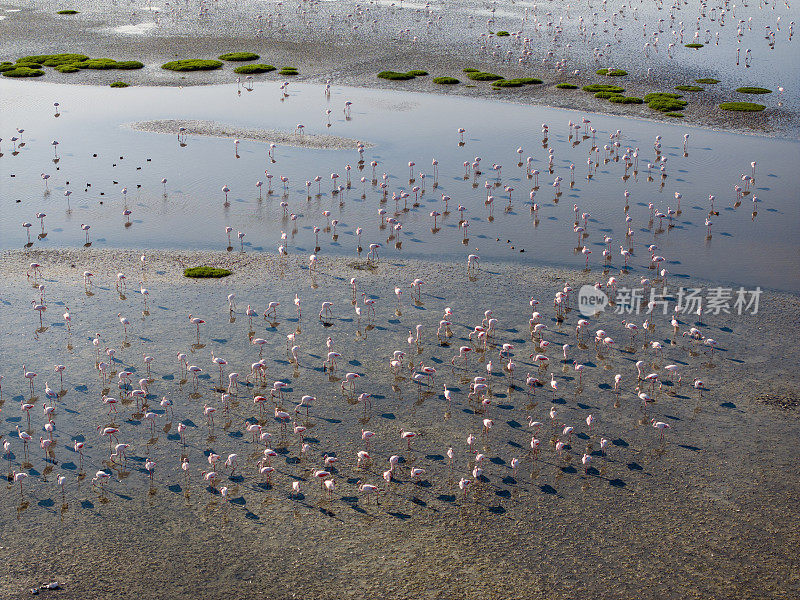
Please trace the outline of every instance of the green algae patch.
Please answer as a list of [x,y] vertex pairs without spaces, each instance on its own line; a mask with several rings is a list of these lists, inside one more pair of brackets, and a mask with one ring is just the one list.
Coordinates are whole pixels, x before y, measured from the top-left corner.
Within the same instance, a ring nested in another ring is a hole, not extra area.
[[746,86],[742,87],[736,89],[736,92],[747,94],[768,94],[773,92],[767,88]]
[[628,75],[628,72],[622,69],[612,69],[604,68],[596,71],[596,74],[600,75],[616,77],[624,76]]
[[234,72],[238,74],[257,74],[275,71],[277,68],[271,65],[257,63],[255,64],[242,65],[235,68]]
[[182,60],[171,61],[162,65],[161,69],[164,69],[178,72],[201,71],[205,71],[218,69],[223,66],[223,62],[216,60],[190,59],[184,59]]
[[251,52],[233,52],[229,53],[223,54],[218,57],[219,60],[228,61],[250,61],[257,60],[261,57],[259,55]]
[[205,266],[199,266],[197,267],[186,268],[184,271],[184,276],[188,278],[220,278],[228,276],[233,273],[229,270],[220,268]]
[[726,102],[720,104],[719,108],[723,110],[741,112],[755,112],[762,111],[767,107],[764,105],[747,102]]

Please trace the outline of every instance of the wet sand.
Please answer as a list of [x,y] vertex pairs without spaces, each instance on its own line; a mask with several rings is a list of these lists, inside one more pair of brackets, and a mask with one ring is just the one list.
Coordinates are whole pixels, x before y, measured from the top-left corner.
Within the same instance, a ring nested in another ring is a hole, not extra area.
[[[759,83],[774,88],[786,82],[758,81],[762,75],[755,69],[733,68],[732,60],[719,70],[716,61],[698,68],[667,57],[664,51],[645,61],[637,35],[609,56],[595,61],[589,48],[567,31],[558,45],[552,47],[547,35],[527,33],[533,40],[533,61],[526,66],[504,60],[502,51],[493,55],[479,48],[480,24],[468,25],[467,15],[486,10],[483,6],[447,7],[442,12],[446,20],[425,31],[421,25],[429,19],[413,7],[396,9],[370,4],[378,23],[371,27],[367,18],[356,19],[357,28],[349,28],[355,4],[326,2],[312,8],[302,20],[291,10],[272,28],[264,28],[266,13],[274,15],[275,5],[251,2],[219,7],[208,18],[196,18],[194,6],[181,10],[178,18],[164,14],[156,27],[153,12],[139,7],[130,11],[113,4],[74,2],[81,14],[69,19],[51,13],[47,5],[21,3],[22,12],[10,14],[0,27],[8,41],[2,60],[13,60],[22,55],[64,52],[80,52],[145,62],[145,68],[138,71],[83,71],[65,75],[48,68],[42,81],[107,85],[121,79],[133,85],[198,85],[234,82],[233,62],[216,71],[176,73],[159,68],[166,61],[184,58],[213,58],[224,52],[243,50],[259,53],[262,61],[278,66],[295,66],[301,75],[287,78],[276,73],[254,76],[254,80],[296,80],[352,86],[495,98],[516,102],[703,126],[732,131],[799,137],[797,104],[790,101],[779,107],[775,92],[767,97],[739,97],[731,91],[742,84]],[[685,95],[690,102],[683,119],[675,119],[641,105],[616,105],[581,91],[556,89],[556,83],[568,81],[580,87],[590,83],[611,83],[626,86],[626,95],[643,96],[652,91],[672,91],[673,86],[691,83],[698,77],[717,77],[723,84],[707,86],[703,92]],[[467,66],[498,73],[507,78],[536,76],[544,80],[543,85],[497,91],[488,84],[472,82],[460,71]],[[759,113],[733,113],[716,108],[719,103],[732,100],[750,100],[767,103],[768,109]],[[393,82],[377,79],[376,73],[385,70],[425,69],[432,75],[409,81]],[[629,75],[622,78],[600,77],[594,72],[608,62],[627,68]],[[568,69],[558,69],[546,52],[552,48],[568,59]],[[462,79],[461,85],[445,86],[433,84],[431,78],[445,75]],[[413,42],[398,34],[397,28],[405,25],[418,36]],[[336,17],[334,30],[327,27],[329,10]],[[646,18],[626,24],[632,31]],[[512,30],[520,25],[515,21],[503,21]],[[768,54],[761,62],[780,60]],[[780,48],[792,48],[782,38]],[[438,16],[439,5],[433,7],[434,16]],[[717,55],[728,56],[721,48]],[[263,26],[263,35],[255,34]]]
[[[648,272],[586,272],[485,263],[471,279],[465,265],[381,259],[373,270],[363,260],[320,256],[316,275],[309,274],[304,258],[233,252],[147,251],[145,284],[150,290],[148,315],[138,293],[139,251],[63,250],[2,253],[0,267],[8,282],[2,295],[5,330],[0,358],[4,366],[2,432],[21,453],[14,426],[23,423],[15,404],[29,395],[16,363],[38,370],[34,431],[40,430],[44,380],[57,387],[51,364],[66,363],[64,394],[58,401],[56,463],[48,473],[40,448],[33,446],[23,505],[16,485],[3,489],[0,593],[7,598],[29,597],[28,587],[57,579],[65,589],[42,595],[64,598],[145,597],[363,598],[380,594],[400,598],[790,598],[798,596],[798,472],[795,449],[798,432],[796,357],[787,353],[800,305],[797,295],[764,292],[757,315],[703,315],[701,331],[719,342],[714,357],[673,334],[667,316],[649,317],[656,326],[649,336],[665,345],[663,359],[639,348],[630,352],[619,314],[591,319],[590,333],[602,326],[617,342],[617,348],[598,357],[591,342],[583,349],[575,343],[576,310],[560,326],[552,317],[551,296],[567,282],[574,288],[615,275],[622,285],[632,285]],[[211,438],[201,411],[204,402],[220,407],[212,348],[244,376],[257,356],[243,309],[250,302],[257,311],[252,334],[267,338],[268,379],[289,382],[288,410],[306,393],[317,396],[305,437],[313,450],[298,463],[298,440],[291,432],[282,442],[276,420],[264,420],[278,454],[272,487],[262,483],[253,466],[264,445],[252,443],[243,423],[258,416],[251,399],[258,387],[241,387],[228,421],[220,417]],[[142,351],[154,355],[150,404],[158,414],[161,395],[173,400],[175,417],[159,416],[154,437],[130,404],[120,408],[121,441],[131,443],[127,469],[115,468],[104,500],[88,483],[107,458],[108,443],[93,430],[107,419],[90,339],[96,332],[118,352],[115,367],[143,372]],[[489,307],[499,321],[499,342],[514,343],[515,389],[509,389],[496,347],[485,354],[494,362],[491,415],[495,423],[488,440],[480,438],[482,417],[468,401],[466,377],[486,373],[477,355],[467,369],[450,367],[450,359]],[[546,385],[532,398],[523,384],[533,346],[528,330],[531,296],[541,299],[551,364],[561,386],[555,397]],[[645,415],[635,394],[635,360],[681,366],[683,386],[666,385]],[[356,390],[372,392],[374,405],[368,413],[320,368],[329,334],[343,357],[337,376],[348,369],[364,374]],[[244,479],[222,477],[230,502],[200,483],[210,449],[224,457],[238,451]],[[432,389],[390,376],[387,362],[394,348],[438,369]],[[394,453],[404,456],[399,474],[379,506],[358,492],[356,481],[385,485],[379,475]],[[375,328],[358,327],[350,301],[349,277],[378,301]],[[464,498],[454,481],[469,474],[466,433],[478,436],[485,477]],[[26,302],[38,295],[24,275],[31,261],[41,263],[48,304],[43,332]],[[329,502],[309,474],[331,450],[337,453],[336,492]],[[176,375],[175,351],[184,351],[204,370],[197,397]],[[576,433],[559,459],[547,413],[552,405]],[[221,280],[185,281],[180,270],[201,263],[230,268],[234,275]],[[182,447],[169,422],[193,422],[186,434],[191,471],[188,489],[178,468]],[[375,431],[372,467],[355,467],[361,427]],[[541,454],[534,464],[528,454],[528,414],[544,422]],[[453,308],[453,335],[447,347],[439,345],[434,332],[445,305]],[[560,344],[571,343],[570,355],[587,366],[579,387],[572,366],[560,363]],[[85,434],[85,479],[80,480],[71,439]],[[287,361],[284,334],[298,330],[299,368]],[[321,300],[334,302],[332,326],[324,327],[316,316]],[[260,314],[268,301],[279,300],[278,324],[265,323]],[[420,354],[404,340],[416,323],[424,324]],[[408,283],[417,276],[424,281],[421,304],[410,301]],[[410,453],[398,436],[401,427],[419,432]],[[670,422],[663,446],[647,418]],[[188,312],[205,318],[198,348]],[[118,295],[113,284],[118,271],[128,274],[128,293]],[[456,392],[449,415],[440,394],[442,383]],[[145,455],[157,462],[152,489],[143,468]],[[85,292],[81,273],[88,268],[96,274],[91,296]],[[54,480],[58,473],[67,474],[66,508]],[[290,500],[290,481],[301,478],[304,496]],[[234,291],[238,303],[234,320],[229,319],[226,296]],[[394,285],[405,289],[400,316],[395,313]],[[72,334],[62,326],[62,302],[72,313]],[[408,481],[410,465],[427,470],[419,483]],[[126,347],[117,311],[131,319]],[[617,372],[625,375],[619,399],[610,388]],[[690,383],[695,376],[707,382],[701,401]],[[456,451],[456,466],[450,470],[443,455],[450,444]],[[292,302],[295,292],[302,299],[302,318],[297,321]],[[591,433],[582,421],[589,412],[598,420]],[[601,434],[612,441],[606,453],[597,448]],[[594,457],[587,472],[580,462],[583,451]],[[516,474],[509,468],[512,456],[523,461]],[[696,320],[680,315],[682,331]]]
[[[360,141],[331,135],[309,134],[299,134],[295,132],[284,132],[251,128],[247,128],[210,121],[194,120],[170,120],[155,120],[132,123],[127,125],[133,130],[164,134],[178,135],[180,129],[184,128],[184,135],[192,135],[247,140],[278,144],[295,147],[318,149],[356,149]],[[360,142],[366,147],[370,147],[370,143]]]

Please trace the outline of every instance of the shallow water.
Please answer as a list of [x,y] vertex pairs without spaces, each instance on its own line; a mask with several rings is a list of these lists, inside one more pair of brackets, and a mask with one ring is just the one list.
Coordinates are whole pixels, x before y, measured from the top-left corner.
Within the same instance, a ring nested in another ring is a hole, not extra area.
[[[24,276],[28,257],[4,258],[8,281],[2,297],[10,327],[0,351],[5,376],[0,431],[12,442],[9,467],[29,473],[21,500],[17,486],[7,485],[0,507],[9,577],[0,586],[8,596],[41,580],[59,579],[76,597],[101,598],[106,589],[140,590],[159,598],[201,589],[207,595],[251,593],[251,580],[269,582],[263,597],[289,598],[294,593],[337,599],[354,588],[372,593],[386,587],[400,597],[439,598],[444,587],[468,594],[490,594],[500,586],[505,597],[543,598],[591,595],[683,598],[695,591],[716,596],[763,597],[796,591],[788,561],[796,535],[792,444],[798,424],[759,404],[752,381],[779,380],[786,365],[778,360],[788,340],[785,325],[796,321],[796,298],[769,294],[757,316],[706,315],[702,325],[680,314],[681,330],[696,325],[719,342],[716,355],[672,332],[667,317],[654,314],[649,338],[664,344],[663,357],[630,345],[619,316],[608,312],[591,321],[619,341],[611,352],[575,342],[575,310],[560,324],[553,318],[546,299],[567,280],[576,287],[592,280],[593,273],[518,270],[488,263],[471,279],[460,265],[383,261],[373,273],[323,259],[316,276],[291,257],[282,266],[270,259],[240,267],[231,280],[174,283],[182,253],[150,254],[144,281],[150,292],[146,309],[133,281],[139,269],[138,253],[84,257],[80,250],[58,266],[41,256],[48,306],[43,329],[25,303],[36,291]],[[45,380],[57,393],[55,464],[46,462],[35,442],[26,460],[15,426],[26,429],[26,415],[15,406],[30,397],[19,362],[37,373],[31,418],[34,437],[42,431]],[[292,414],[302,394],[316,395],[302,438],[311,448],[300,461],[300,435],[282,433],[270,400],[262,417],[252,399],[279,380],[289,384],[280,406]],[[130,370],[134,381],[148,376],[143,354],[153,356],[148,404],[156,415],[154,427],[126,400],[113,420],[100,400],[102,392],[120,398],[115,372]],[[266,339],[267,385],[241,385],[227,412],[222,407],[212,351],[228,360],[224,373],[245,373],[260,354],[253,337]],[[495,347],[453,367],[450,360],[489,307],[499,323]],[[676,363],[684,379],[680,388],[661,371],[665,386],[643,412],[635,393],[637,359],[648,369]],[[541,299],[552,366],[541,374],[530,363],[529,294]],[[387,364],[393,349],[405,349],[408,361],[437,368],[435,385],[392,377]],[[229,501],[200,480],[210,453],[239,455],[238,475],[220,475]],[[269,486],[254,469],[266,442],[253,443],[245,425],[259,421],[270,434],[276,471]],[[380,496],[380,507],[357,490],[357,481],[384,485],[380,475],[393,453],[402,457],[391,491]],[[485,360],[494,361],[489,414],[467,396],[469,378],[486,373]],[[355,318],[348,277],[378,302],[373,328]],[[465,436],[476,435],[474,450],[485,454],[484,474],[465,498],[455,483],[475,466]],[[95,429],[113,423],[120,429],[119,441],[131,444],[126,464],[108,463],[109,443]],[[95,367],[94,333],[116,351],[111,382],[104,386]],[[334,452],[336,492],[328,501],[310,473]],[[558,435],[547,414],[552,405],[558,409],[558,422],[576,426],[561,456],[552,448]],[[599,575],[563,577],[578,555],[599,560]],[[181,378],[174,357],[179,350],[203,370],[196,385]],[[369,465],[356,467],[361,428],[375,431]],[[445,306],[453,308],[453,336],[440,345],[434,331]],[[543,422],[540,457],[530,460],[528,416]],[[498,353],[500,343],[511,343],[517,367],[513,389]],[[328,335],[342,356],[332,377],[322,369]],[[523,381],[526,372],[559,381],[557,394],[546,385],[532,394]],[[744,529],[750,532],[735,556],[712,551]],[[103,467],[113,474],[104,494],[89,485],[94,472]],[[641,577],[669,577],[670,589],[641,590]],[[361,374],[354,394],[342,393],[340,377],[349,370]],[[560,356],[561,343],[570,343],[569,356],[585,365],[581,378]],[[325,299],[334,302],[334,315],[326,328],[315,313]],[[287,333],[295,333],[300,365],[292,365],[286,353]],[[425,280],[420,303],[409,299],[409,277]],[[275,324],[260,317],[267,301],[281,301]],[[120,552],[139,568],[121,569],[105,558]],[[420,570],[432,578],[423,591],[406,584]],[[86,265],[96,271],[95,284],[87,293],[80,280]],[[129,275],[128,291],[119,293],[113,284],[118,269]],[[670,423],[664,446],[649,418]],[[406,334],[422,323],[421,347],[407,344]],[[401,427],[419,433],[409,451],[400,437]],[[693,377],[703,377],[708,391],[701,397],[690,387]],[[205,404],[217,409],[213,431],[202,416]],[[54,362],[66,365],[63,387],[51,371]],[[454,404],[448,409],[441,394],[441,384],[454,391]],[[178,466],[183,455],[191,462],[188,485]],[[82,477],[74,440],[85,441]],[[198,338],[187,313],[205,318]],[[179,421],[188,424],[185,450],[176,431]],[[70,333],[59,316],[67,305],[73,318]],[[289,498],[291,481],[301,481],[302,497]],[[73,549],[66,554],[46,551],[54,541]],[[619,397],[611,389],[616,372],[624,374]],[[229,315],[226,295],[235,291],[238,308]],[[356,395],[371,392],[373,405],[365,410]],[[148,457],[156,462],[152,486],[144,466]],[[393,286],[406,290],[397,315]],[[116,317],[119,311],[132,322],[126,335]],[[480,433],[486,417],[495,420],[488,438]],[[177,558],[193,572],[190,577],[171,566]],[[252,324],[243,313],[247,303],[258,309]],[[303,301],[299,320],[291,300],[296,292]],[[634,284],[639,274],[620,275],[620,285]],[[410,479],[410,467],[426,469],[416,483]],[[447,466],[446,447],[455,448],[455,465]],[[67,476],[63,500],[54,478]],[[172,413],[158,405],[164,395],[173,402]],[[593,457],[588,470],[579,462],[584,451]],[[774,430],[766,448],[758,431]],[[607,452],[598,448],[601,435],[612,441]],[[52,536],[30,536],[30,530],[52,530]],[[509,464],[514,456],[523,460],[516,473]],[[597,419],[591,430],[583,421],[589,413]]]
[[[799,221],[794,169],[800,157],[798,142],[589,114],[600,152],[592,152],[592,137],[569,140],[567,121],[580,122],[585,115],[569,111],[460,98],[334,87],[329,100],[318,85],[291,84],[286,98],[275,83],[257,82],[252,93],[233,86],[110,89],[1,81],[4,136],[0,188],[4,225],[0,248],[22,247],[27,241],[22,221],[30,221],[33,247],[80,246],[85,240],[80,224],[89,223],[91,243],[98,247],[161,247],[222,249],[229,245],[224,226],[233,227],[232,245],[237,249],[236,231],[245,232],[245,250],[277,251],[282,230],[288,234],[287,252],[307,254],[315,250],[314,226],[326,228],[325,209],[339,222],[336,241],[328,231],[319,233],[320,253],[356,254],[355,228],[363,227],[362,246],[379,241],[387,254],[460,260],[470,251],[487,258],[537,264],[583,265],[584,257],[576,248],[573,204],[589,216],[585,243],[591,251],[590,266],[602,264],[603,236],[611,235],[612,265],[620,264],[619,243],[634,248],[633,265],[649,263],[648,245],[655,243],[674,275],[788,290],[800,290],[796,269]],[[121,125],[142,120],[173,118],[213,120],[226,124],[290,131],[301,122],[308,134],[328,133],[371,142],[360,170],[356,151],[306,150],[279,145],[271,162],[265,143],[242,141],[235,156],[233,140],[192,137],[181,147],[176,136],[135,132]],[[538,220],[531,214],[529,194],[535,182],[517,162],[531,156],[538,171]],[[757,161],[755,188],[736,208],[734,187],[751,171],[750,161]],[[379,207],[402,223],[401,248],[380,225]],[[658,212],[677,207],[674,193],[684,196],[672,227],[651,218],[650,202]],[[626,171],[620,157],[626,147],[639,148],[639,172]],[[652,145],[660,134],[667,178],[646,166],[657,157]],[[330,174],[337,172],[343,185],[349,163],[353,187],[333,198]],[[387,173],[388,203],[372,181],[371,159],[378,161],[377,182]],[[463,161],[471,161],[480,155],[482,176],[464,178]],[[625,190],[630,191],[629,208],[635,238],[625,242]],[[621,146],[615,155],[605,151],[610,131],[622,130]],[[710,193],[716,196],[711,239],[705,237]],[[443,193],[450,196],[450,214],[437,218],[438,231],[433,232],[432,209],[444,213]],[[420,172],[428,173],[418,209],[413,207],[413,185],[421,186]],[[456,208],[465,205],[469,242],[465,243]],[[26,130],[16,154],[9,140],[17,127]],[[485,204],[487,181],[494,196],[493,221]],[[321,195],[313,183],[308,200],[304,182],[321,175]],[[274,194],[266,195],[265,169],[274,175]],[[408,191],[407,212],[391,196]],[[434,189],[431,159],[439,159],[438,187]],[[550,140],[543,144],[540,124],[550,124]],[[343,118],[344,100],[354,102],[350,119]],[[558,199],[552,184],[556,175],[564,179]],[[47,212],[43,238],[36,213]],[[223,185],[230,186],[230,207],[224,207]],[[547,171],[548,149],[554,149],[553,173]],[[587,181],[589,155],[599,163]],[[508,212],[506,186],[514,187],[512,207]],[[490,165],[503,165],[501,185]],[[459,145],[458,127],[467,128],[464,144]],[[63,193],[72,190],[70,214]],[[687,157],[683,151],[683,134],[689,134]],[[331,127],[326,127],[326,108],[332,109]],[[53,117],[55,101],[61,102],[60,117]],[[59,140],[57,162],[50,141]],[[417,163],[410,183],[408,161]],[[287,193],[283,192],[280,176],[288,177]],[[260,200],[255,181],[265,181]],[[131,209],[130,226],[121,211]],[[50,173],[46,187],[39,174]],[[573,187],[569,165],[575,164]],[[285,217],[279,202],[288,202]]]

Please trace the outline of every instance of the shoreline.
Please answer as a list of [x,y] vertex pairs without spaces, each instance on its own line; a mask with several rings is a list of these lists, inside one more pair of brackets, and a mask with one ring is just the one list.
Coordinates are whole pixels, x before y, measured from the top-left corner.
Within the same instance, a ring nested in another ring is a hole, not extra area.
[[[47,261],[62,269],[77,268],[80,262],[100,261],[105,265],[113,264],[112,255],[135,263],[142,254],[155,257],[161,264],[178,263],[181,269],[202,265],[225,268],[233,272],[226,278],[194,280],[186,277],[186,282],[196,281],[241,283],[254,274],[254,270],[266,267],[275,272],[279,267],[283,270],[299,267],[307,272],[308,260],[305,255],[290,253],[281,259],[274,253],[249,250],[242,253],[234,247],[231,251],[171,248],[93,247],[87,248],[63,246],[54,248],[8,249],[0,250],[0,265],[18,264],[26,269],[30,261]],[[355,275],[362,273],[366,276],[374,273],[390,271],[396,275],[409,265],[414,269],[445,268],[459,269],[466,268],[461,260],[425,260],[413,256],[391,257],[381,256],[376,268],[366,261],[367,248],[360,257],[340,254],[317,254],[318,269],[347,268]],[[535,276],[542,274],[563,279],[570,278],[592,284],[611,275],[621,277],[619,270],[594,268],[589,271],[553,263],[526,264],[515,260],[494,259],[479,262],[510,278],[516,277],[514,271],[523,271]],[[712,281],[691,275],[681,282],[685,288],[690,284],[740,286],[741,284],[729,281]],[[757,286],[766,294],[800,301],[800,292]],[[630,268],[626,274],[633,278],[648,274],[647,270]],[[112,267],[108,272],[113,276],[117,272]],[[75,263],[74,267],[64,267],[66,263]]]
[[[260,60],[278,67],[289,65],[299,68],[299,76],[282,77],[276,72],[252,76],[254,81],[298,81],[376,89],[386,89],[491,99],[670,123],[680,123],[741,133],[800,138],[800,115],[791,96],[782,107],[776,81],[760,81],[743,71],[721,71],[718,60],[706,69],[704,65],[684,66],[677,60],[657,55],[644,64],[623,46],[617,49],[630,55],[616,60],[630,72],[625,77],[609,77],[594,74],[609,59],[593,60],[588,51],[569,51],[564,43],[584,44],[571,33],[560,41],[560,48],[570,59],[569,69],[557,69],[538,47],[527,65],[493,58],[473,44],[481,26],[458,28],[458,16],[480,8],[472,5],[444,13],[449,22],[439,33],[409,43],[390,28],[378,26],[365,39],[363,30],[348,33],[304,26],[292,21],[256,36],[245,27],[256,6],[218,7],[214,20],[199,20],[186,29],[165,19],[142,35],[126,35],[115,31],[116,26],[127,26],[136,20],[114,7],[81,6],[81,0],[75,6],[83,11],[71,20],[47,12],[43,6],[27,7],[0,23],[0,32],[11,42],[0,60],[14,60],[24,55],[82,51],[95,56],[138,60],[146,64],[142,70],[110,71],[83,69],[73,74],[64,74],[47,67],[41,80],[62,83],[106,85],[120,79],[134,86],[189,86],[236,82],[235,66],[250,63],[226,62],[220,70],[180,73],[160,69],[164,62],[184,58],[215,58],[221,53],[239,50],[257,52]],[[602,83],[626,86],[625,94],[641,97],[650,92],[675,92],[673,88],[703,77],[719,78],[718,85],[706,85],[703,92],[681,92],[688,104],[681,119],[666,116],[643,105],[616,105],[579,89],[585,84]],[[494,91],[489,83],[471,82],[461,70],[467,66],[497,73],[507,78],[538,76],[544,84]],[[717,108],[718,103],[733,100],[766,101],[767,109],[759,113],[730,113]],[[395,9],[373,5],[377,15],[399,23],[417,24],[413,7]],[[391,82],[376,78],[378,72],[384,70],[425,69],[431,74],[408,81]],[[748,84],[769,86],[774,92],[766,96],[748,97],[734,92],[735,87]],[[436,76],[454,76],[462,81],[456,86],[433,85],[432,80]],[[316,11],[341,11],[348,7],[327,3],[312,10],[306,18],[317,19]],[[563,81],[579,85],[577,90],[564,90],[554,87]],[[139,11],[146,24],[152,23],[150,11]],[[42,40],[59,39],[58,44]]]
[[[555,85],[567,80],[555,80],[536,86],[497,90],[486,84],[445,86],[433,84],[419,78],[410,82],[391,82],[377,78],[376,74],[371,72],[347,76],[341,80],[331,79],[329,74],[322,73],[306,74],[289,78],[293,82],[317,85],[343,86],[359,89],[400,91],[413,94],[417,93],[504,102],[519,105],[580,112],[631,119],[659,124],[681,125],[741,135],[753,135],[772,138],[789,137],[793,141],[800,141],[800,121],[788,110],[768,107],[765,111],[753,113],[722,111],[717,108],[716,103],[690,104],[684,111],[684,118],[678,119],[668,117],[648,108],[647,104],[627,106],[623,108],[603,100],[595,99],[593,95],[580,89],[584,85],[598,83],[598,78],[568,81],[579,86],[574,90],[560,90]],[[51,77],[27,79],[26,83],[45,83],[105,87],[111,82],[123,78],[133,87],[191,87],[235,84],[236,80],[219,77],[225,70],[189,74],[195,79],[163,80],[146,78],[138,71],[126,71],[122,73],[100,73],[83,70],[76,74],[63,75],[51,70],[46,71]],[[287,80],[271,74],[253,75],[253,82],[278,82]],[[634,86],[643,88],[632,92],[645,94],[649,88],[646,83],[636,82]],[[409,89],[421,82],[425,84],[425,89]],[[527,71],[521,72],[508,77],[527,76]],[[615,83],[614,78],[603,78],[603,82]],[[159,67],[151,64],[145,66],[151,70]],[[684,99],[692,97],[685,94]]]

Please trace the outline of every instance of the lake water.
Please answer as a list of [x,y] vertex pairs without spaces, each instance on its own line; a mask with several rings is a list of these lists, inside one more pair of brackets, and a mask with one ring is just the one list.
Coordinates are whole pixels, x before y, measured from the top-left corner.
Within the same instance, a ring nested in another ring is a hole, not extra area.
[[[20,248],[28,241],[22,221],[30,221],[33,247],[81,246],[86,240],[80,224],[91,224],[90,238],[94,247],[223,249],[229,245],[224,228],[231,225],[236,252],[236,231],[245,232],[245,251],[276,252],[285,231],[289,253],[312,253],[315,247],[314,225],[325,229],[327,209],[338,222],[336,241],[330,232],[319,233],[320,253],[356,255],[356,227],[363,227],[362,247],[377,241],[388,255],[461,261],[473,251],[485,259],[571,266],[585,264],[574,229],[575,211],[586,213],[590,269],[602,265],[603,236],[611,236],[612,266],[621,267],[620,244],[633,248],[632,267],[649,265],[648,245],[656,243],[672,274],[728,283],[799,291],[797,272],[799,226],[796,166],[800,161],[798,141],[728,133],[692,127],[465,98],[334,87],[328,99],[322,86],[292,83],[285,97],[276,82],[256,82],[253,92],[230,85],[183,88],[131,88],[126,90],[0,81],[3,142],[0,163],[0,207],[3,227],[0,248]],[[361,171],[356,150],[312,150],[279,145],[271,161],[265,142],[241,141],[237,156],[231,139],[190,136],[182,147],[176,136],[139,132],[123,125],[150,119],[200,119],[240,126],[289,131],[302,122],[308,135],[328,133],[369,142]],[[529,196],[535,182],[517,162],[532,156],[532,169],[539,169],[536,216],[531,211]],[[597,135],[569,139],[568,121],[578,122],[588,117]],[[388,228],[380,229],[380,207],[402,224],[399,249]],[[737,208],[735,186],[743,186],[742,174],[752,174],[751,161],[757,161],[753,188]],[[682,194],[681,211],[672,221],[651,219],[650,202],[655,212],[676,208],[675,192]],[[336,172],[344,185],[347,165],[351,165],[352,188],[333,196],[330,174]],[[621,157],[626,147],[639,148],[638,175],[626,169]],[[654,139],[660,134],[666,177],[646,165],[655,161]],[[464,162],[480,156],[482,176],[465,178]],[[378,183],[386,172],[388,203],[379,187],[372,184],[371,161],[376,159]],[[711,238],[707,238],[708,195],[716,196]],[[419,207],[412,207],[420,171],[427,173]],[[442,194],[450,196],[450,214],[438,218],[435,232],[430,211],[445,212]],[[603,150],[617,129],[621,147],[612,155]],[[468,243],[459,224],[458,204],[466,207]],[[409,193],[407,213],[391,197],[404,191]],[[305,182],[321,175],[321,195],[314,184],[308,199]],[[274,195],[266,194],[265,169],[274,176]],[[439,160],[438,188],[433,188],[432,158]],[[9,138],[24,128],[16,154]],[[286,218],[279,202],[285,200],[297,220]],[[600,162],[588,180],[587,157]],[[229,186],[230,207],[223,206],[222,185]],[[486,181],[495,199],[490,221]],[[46,212],[44,238],[35,214]],[[625,241],[626,213],[635,236]],[[345,101],[353,102],[349,120],[342,114]],[[549,139],[543,144],[541,123],[549,124]],[[552,184],[557,175],[563,178],[558,197]],[[507,210],[507,186],[513,187],[511,210]],[[415,161],[414,182],[409,182],[409,161]],[[553,172],[548,171],[549,150],[553,149]],[[53,102],[60,102],[60,117],[54,117]],[[500,182],[491,165],[502,165]],[[121,211],[132,210],[130,227]],[[57,163],[51,141],[59,140]],[[261,199],[254,183],[264,181]],[[288,177],[286,194],[278,177]],[[684,134],[689,134],[687,153],[683,150]],[[68,213],[65,190],[72,190]],[[46,189],[41,173],[51,174]],[[458,128],[467,129],[461,145]],[[330,128],[324,111],[332,110]]]

